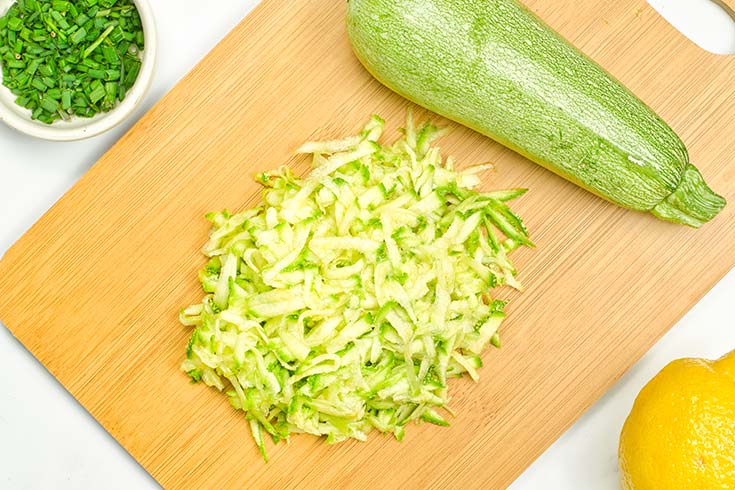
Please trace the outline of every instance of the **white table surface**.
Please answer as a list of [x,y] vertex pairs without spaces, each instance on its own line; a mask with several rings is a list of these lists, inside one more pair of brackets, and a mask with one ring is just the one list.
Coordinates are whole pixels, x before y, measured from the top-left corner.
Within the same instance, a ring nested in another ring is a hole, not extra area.
[[[160,487],[20,344],[4,327],[0,329],[0,488],[11,490],[60,489],[152,489]],[[154,83],[144,105],[128,123],[108,134],[87,141],[63,144],[38,141],[15,132],[0,124],[0,255],[27,229],[157,100],[256,4],[257,0],[219,0],[212,2],[189,0],[152,0],[160,34],[160,61]],[[513,484],[512,490],[539,489],[617,489],[616,451],[619,430],[638,391],[664,364],[678,357],[693,356],[716,357],[735,347],[735,274],[734,270],[724,279],[598,402]],[[735,26],[718,10],[702,0],[650,0],[653,5],[700,44],[719,52],[735,52]]]

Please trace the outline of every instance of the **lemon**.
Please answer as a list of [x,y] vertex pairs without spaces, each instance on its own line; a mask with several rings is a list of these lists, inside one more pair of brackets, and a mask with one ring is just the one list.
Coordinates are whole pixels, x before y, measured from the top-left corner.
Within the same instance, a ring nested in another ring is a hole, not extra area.
[[619,461],[621,476],[621,488],[625,490],[700,490],[735,489],[735,351],[716,361],[697,359],[681,359],[671,362],[644,387],[638,396],[621,432],[619,450]]

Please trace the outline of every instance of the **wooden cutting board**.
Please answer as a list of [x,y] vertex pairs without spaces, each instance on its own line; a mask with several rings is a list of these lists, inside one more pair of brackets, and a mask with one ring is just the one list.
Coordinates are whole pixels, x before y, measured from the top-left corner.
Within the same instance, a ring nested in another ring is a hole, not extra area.
[[209,229],[203,213],[223,208],[238,209],[258,199],[253,173],[287,163],[304,173],[306,160],[290,156],[301,141],[353,134],[373,111],[383,115],[394,131],[409,104],[371,79],[351,54],[344,29],[345,0],[266,0],[134,127],[8,252],[0,264],[0,317],[13,333],[166,489],[407,488],[504,488],[588,407],[735,264],[735,59],[706,53],[681,36],[641,0],[529,1],[532,9],[641,96],[680,134],[709,183],[733,204],[700,231],[656,221],[652,216],[622,210],[577,188],[481,136],[450,123],[454,131],[441,142],[445,151],[464,163],[497,162],[497,171],[484,176],[488,188],[526,186],[531,191],[514,206],[526,220],[538,249],[518,251],[514,257],[527,292],[508,294],[510,318],[502,329],[504,348],[487,352],[479,384],[462,379],[452,384],[455,413],[451,427],[411,426],[402,444],[374,433],[369,442],[328,446],[313,436],[293,436],[290,445],[269,446],[270,462],[264,465],[251,439],[244,416],[232,410],[223,396],[202,385],[191,385],[179,368],[190,331],[177,323],[178,309],[202,298],[195,272],[205,263],[199,251]]

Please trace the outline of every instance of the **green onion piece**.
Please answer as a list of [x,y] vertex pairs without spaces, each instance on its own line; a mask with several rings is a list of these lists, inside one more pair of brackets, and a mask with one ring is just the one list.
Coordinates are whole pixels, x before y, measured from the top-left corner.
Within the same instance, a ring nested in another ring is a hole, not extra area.
[[81,28],[74,32],[70,37],[70,39],[73,44],[77,44],[81,42],[86,38],[87,32],[85,28],[81,26]]
[[42,60],[38,59],[33,59],[28,65],[26,69],[26,74],[27,72],[30,76],[34,75],[40,66],[42,62]]
[[40,66],[38,70],[41,75],[46,77],[50,77],[54,75],[54,71],[48,64],[44,64]]
[[117,90],[118,84],[111,82],[107,82],[105,85],[105,95],[102,101],[101,105],[104,110],[109,110],[114,106],[117,95]]
[[131,88],[138,75],[141,67],[140,61],[136,60],[131,62],[127,66],[127,72],[125,76],[125,85]]
[[56,88],[51,88],[53,89],[49,89],[46,93],[46,96],[56,100],[58,100],[61,98],[62,92],[60,89]]
[[46,97],[44,97],[41,101],[40,105],[45,111],[50,112],[52,113],[57,111],[59,106],[59,102],[53,99]]
[[87,58],[104,40],[110,33],[114,30],[115,26],[110,26],[83,52],[83,58]]
[[112,45],[103,45],[101,49],[106,62],[111,65],[118,65],[120,62],[120,60],[116,50]]
[[62,29],[68,29],[69,25],[61,14],[55,10],[53,10],[49,13],[59,27]]
[[52,5],[52,9],[59,12],[67,12],[71,9],[72,5],[70,2],[62,0],[53,0]]
[[124,33],[119,26],[114,26],[114,27],[110,35],[110,39],[113,44],[118,44],[125,39],[127,39],[127,34],[133,35],[130,33]]
[[92,69],[87,72],[87,73],[90,78],[97,79],[104,79],[105,77],[105,71],[96,69]]
[[22,21],[20,18],[14,17],[9,20],[6,27],[12,31],[20,31],[22,27]]
[[34,88],[41,92],[45,92],[48,88],[44,82],[39,78],[34,78],[31,83]]
[[71,91],[69,90],[64,90],[62,93],[61,101],[61,105],[63,110],[67,110],[70,109],[71,105]]
[[94,59],[90,58],[86,58],[82,60],[82,64],[91,68],[95,68],[96,69],[101,67],[100,63],[96,62]]
[[92,90],[88,94],[89,98],[94,105],[105,96],[106,92],[103,85],[99,80],[95,80],[90,86]]
[[22,72],[15,76],[14,82],[20,87],[24,87],[26,84],[30,82],[31,77],[28,73]]

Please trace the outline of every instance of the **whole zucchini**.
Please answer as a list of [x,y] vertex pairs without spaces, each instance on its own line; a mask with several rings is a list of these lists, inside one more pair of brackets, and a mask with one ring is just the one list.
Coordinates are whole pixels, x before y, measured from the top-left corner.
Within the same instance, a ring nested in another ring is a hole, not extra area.
[[672,129],[636,96],[515,0],[348,0],[348,31],[355,53],[371,74],[391,89],[414,102],[488,136],[576,184],[619,205],[639,211],[650,211],[659,218],[696,227],[712,219],[724,206],[726,201],[707,186],[698,170],[688,162],[687,149]]

